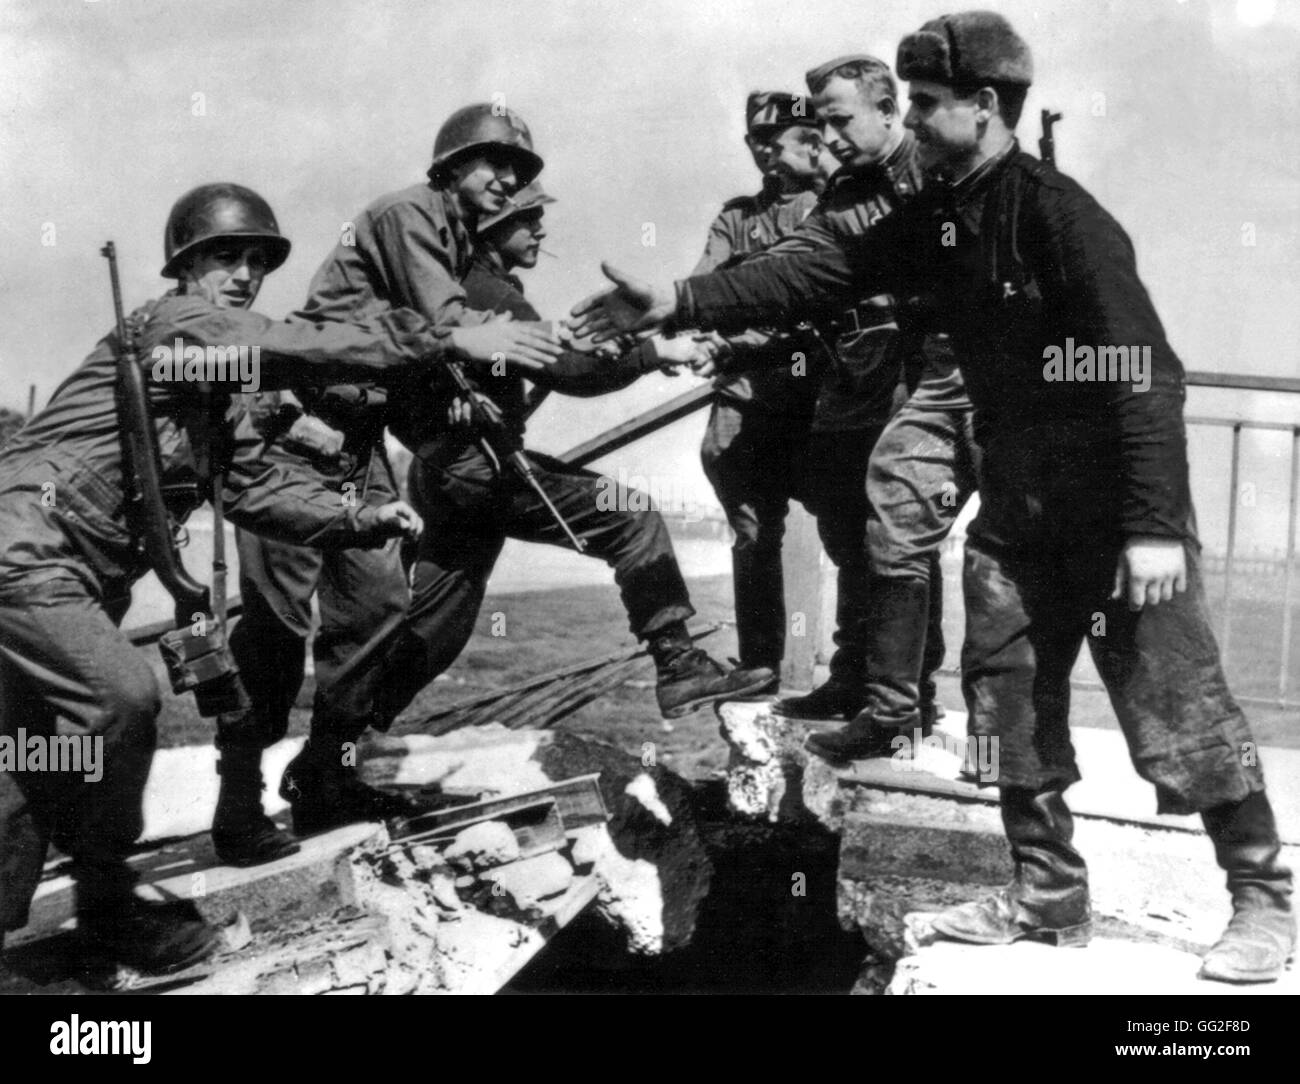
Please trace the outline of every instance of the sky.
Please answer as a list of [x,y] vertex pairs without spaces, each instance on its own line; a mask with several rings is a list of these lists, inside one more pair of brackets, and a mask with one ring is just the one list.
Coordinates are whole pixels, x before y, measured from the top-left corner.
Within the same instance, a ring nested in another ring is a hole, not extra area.
[[[744,96],[753,89],[800,89],[806,69],[845,52],[873,52],[892,63],[899,38],[946,9],[920,1],[661,0],[640,6],[569,0],[204,0],[2,0],[0,21],[0,403],[22,409],[31,383],[42,403],[112,323],[107,273],[98,248],[109,237],[118,242],[128,306],[159,294],[163,222],[174,199],[196,184],[227,179],[251,186],[269,199],[294,247],[289,262],[266,282],[257,308],[280,316],[303,302],[308,281],[348,221],[377,196],[421,180],[441,121],[464,103],[500,99],[523,115],[547,164],[541,180],[558,201],[547,210],[549,258],[526,276],[528,293],[542,314],[554,318],[601,284],[601,258],[663,284],[690,271],[721,202],[758,186],[742,140]],[[1033,49],[1037,73],[1020,136],[1034,150],[1039,107],[1058,109],[1057,162],[1114,213],[1134,238],[1141,272],[1187,369],[1297,377],[1300,324],[1300,125],[1300,0],[984,0],[1011,20]],[[690,386],[690,379],[655,376],[600,401],[552,399],[531,424],[532,446],[558,452]],[[1242,479],[1256,488],[1242,515],[1243,536],[1265,550],[1285,542],[1287,434],[1246,434]],[[618,453],[603,466],[645,476],[662,493],[709,499],[697,456],[702,414]],[[1224,435],[1192,429],[1194,476],[1208,545],[1223,528]],[[1297,396],[1191,391],[1188,413],[1300,422]]]

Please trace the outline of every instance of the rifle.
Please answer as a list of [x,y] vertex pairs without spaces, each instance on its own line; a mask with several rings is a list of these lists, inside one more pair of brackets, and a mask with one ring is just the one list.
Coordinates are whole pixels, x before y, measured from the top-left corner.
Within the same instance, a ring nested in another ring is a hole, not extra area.
[[[134,535],[139,539],[151,567],[175,603],[176,629],[163,635],[158,643],[175,693],[193,691],[202,716],[246,709],[249,702],[224,636],[224,598],[214,614],[210,589],[193,579],[182,564],[163,496],[161,457],[151,408],[134,337],[125,320],[115,246],[111,240],[101,248],[101,255],[108,259],[118,342],[116,402],[121,428],[124,484],[130,493],[126,512]],[[224,597],[224,538],[213,542],[220,561],[218,575]],[[213,493],[216,528],[221,530],[220,493]]]
[[1041,118],[1042,134],[1038,143],[1040,154],[1040,160],[1046,164],[1055,168],[1055,148],[1053,132],[1053,124],[1063,118],[1061,113],[1052,113],[1049,109],[1041,109]]
[[[455,385],[469,405],[474,426],[479,431],[478,444],[499,475],[501,468],[501,459],[488,437],[487,432],[505,435],[503,426],[486,415],[478,401],[478,393],[467,377],[461,362],[448,360],[444,364]],[[538,496],[577,552],[585,552],[585,544],[575,533],[548,496],[536,475],[534,467],[522,450],[517,449],[507,454],[507,461],[519,476]]]

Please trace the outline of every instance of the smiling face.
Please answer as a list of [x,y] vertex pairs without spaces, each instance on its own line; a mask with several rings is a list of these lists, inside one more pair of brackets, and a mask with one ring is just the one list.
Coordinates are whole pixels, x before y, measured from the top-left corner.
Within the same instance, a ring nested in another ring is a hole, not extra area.
[[451,188],[463,210],[475,216],[486,216],[496,214],[505,208],[506,202],[521,186],[515,157],[504,149],[489,148],[482,153],[467,158],[452,167]]
[[542,222],[544,212],[540,207],[513,217],[495,226],[484,234],[484,241],[499,253],[507,269],[520,268],[529,269],[536,265],[541,242],[546,235]]
[[878,96],[868,87],[863,87],[854,79],[832,76],[814,98],[814,105],[826,148],[847,168],[857,169],[883,161],[896,146],[897,108],[893,98],[886,96]]
[[220,308],[247,309],[252,305],[260,289],[270,262],[265,246],[236,237],[225,240],[218,239],[197,249],[192,257],[179,271],[184,293],[199,296]]
[[959,171],[978,154],[981,137],[992,115],[988,100],[990,92],[982,90],[969,97],[960,97],[951,86],[922,80],[913,80],[909,86],[910,105],[904,121],[906,127],[913,131],[919,146],[921,163],[924,168],[942,167]]

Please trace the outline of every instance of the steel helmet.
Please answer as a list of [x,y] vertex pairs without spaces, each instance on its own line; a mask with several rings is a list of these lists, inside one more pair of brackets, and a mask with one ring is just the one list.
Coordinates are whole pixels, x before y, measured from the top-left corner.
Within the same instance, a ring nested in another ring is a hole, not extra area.
[[492,148],[505,149],[514,156],[520,187],[529,184],[543,170],[543,159],[534,152],[529,129],[519,114],[500,105],[480,103],[461,108],[452,114],[438,131],[433,148],[433,162],[427,174],[435,184],[446,182],[447,167],[466,156]]
[[539,211],[546,204],[554,203],[555,199],[544,191],[539,182],[535,181],[520,190],[512,197],[508,197],[503,208],[495,214],[480,218],[476,226],[476,234],[481,235],[493,227],[514,217],[532,211]]
[[174,205],[168,217],[164,239],[165,264],[161,272],[163,277],[178,278],[180,265],[195,248],[214,239],[232,237],[262,240],[268,254],[267,271],[272,271],[284,263],[290,252],[290,241],[281,235],[274,214],[265,200],[252,190],[237,184],[223,182],[199,186],[182,196]]

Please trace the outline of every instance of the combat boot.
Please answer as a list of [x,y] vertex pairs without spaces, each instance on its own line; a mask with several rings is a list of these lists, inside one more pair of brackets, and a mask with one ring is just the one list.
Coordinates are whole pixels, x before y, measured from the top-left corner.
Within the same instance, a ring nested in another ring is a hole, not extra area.
[[910,758],[916,754],[916,740],[931,736],[931,725],[921,723],[919,712],[914,718],[914,725],[901,727],[881,724],[871,709],[867,709],[858,714],[845,726],[836,731],[809,734],[805,746],[811,751],[834,763],[846,763],[854,760],[894,756],[901,752]]
[[261,771],[261,747],[223,748],[218,764],[220,787],[211,833],[215,854],[224,864],[241,868],[274,861],[298,852],[301,848],[264,813],[262,805],[263,778]]
[[1275,981],[1294,956],[1297,932],[1291,905],[1292,877],[1290,869],[1278,864],[1281,847],[1271,806],[1265,792],[1259,791],[1236,803],[1223,804],[1202,813],[1206,829],[1215,847],[1217,862],[1227,873],[1227,885],[1232,897],[1233,916],[1221,938],[1205,955],[1199,978],[1239,984]]
[[74,864],[76,887],[77,938],[90,965],[121,964],[149,975],[166,975],[185,969],[211,956],[221,945],[220,931],[205,921],[190,900],[176,900],[163,903],[143,900],[132,892],[133,879],[126,871],[125,864],[90,868]]
[[300,837],[313,835],[352,823],[413,818],[435,807],[366,785],[356,773],[356,769],[321,757],[310,739],[297,757],[285,767],[279,793],[291,806],[294,833]]
[[933,929],[946,938],[973,944],[1002,945],[1028,939],[1065,947],[1086,946],[1092,931],[1086,866],[1081,855],[1072,847],[1073,819],[1059,789],[1036,793],[1028,788],[1004,788],[1001,798],[1002,817],[1015,867],[1014,882],[988,897],[946,910],[933,920]]
[[759,695],[771,687],[777,676],[768,668],[740,669],[728,670],[702,650],[694,647],[684,627],[679,624],[653,638],[649,651],[655,660],[657,673],[656,697],[662,716],[668,720],[681,717],[708,703]]
[[926,639],[926,625],[929,601],[929,585],[925,580],[872,576],[869,592],[872,611],[870,620],[864,623],[863,650],[863,709],[841,731],[809,735],[807,746],[810,750],[835,762],[892,755],[900,748],[893,743],[901,735],[912,741],[919,729],[921,738],[929,735],[933,721],[921,719],[919,683]]
[[854,683],[832,676],[829,680],[806,695],[780,699],[773,704],[771,710],[775,714],[794,719],[827,719],[837,717],[852,718],[864,707],[864,697],[860,683]]

